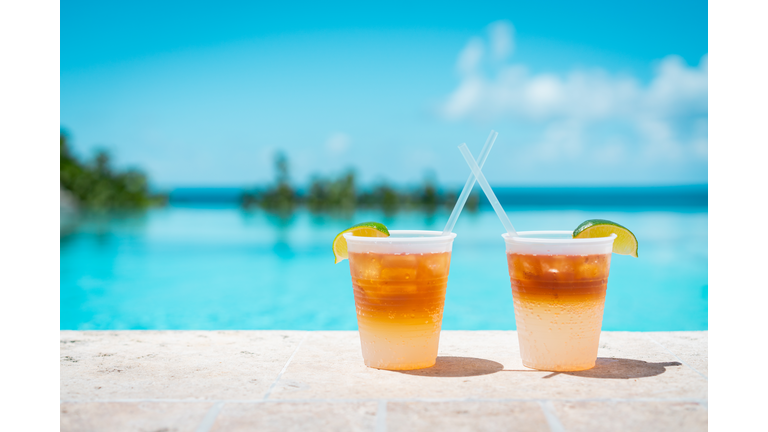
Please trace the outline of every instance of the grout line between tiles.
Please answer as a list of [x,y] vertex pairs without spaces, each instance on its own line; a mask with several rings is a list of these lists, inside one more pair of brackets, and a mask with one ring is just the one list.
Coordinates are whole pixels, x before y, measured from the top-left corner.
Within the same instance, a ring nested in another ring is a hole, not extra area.
[[217,402],[211,407],[201,422],[196,429],[195,432],[209,432],[215,422],[216,419],[219,414],[225,403],[226,402]]
[[375,421],[375,432],[387,432],[387,400],[379,400],[377,408],[376,416]]
[[329,398],[327,399],[281,399],[275,400],[253,399],[124,399],[102,400],[60,400],[60,404],[69,403],[74,404],[91,403],[212,403],[274,404],[285,403],[349,403],[372,402],[422,402],[431,403],[454,402],[573,402],[622,403],[667,402],[684,402],[706,405],[708,399],[694,398],[560,398],[554,399],[532,398],[527,399],[523,398],[390,398],[384,399],[370,398],[347,399],[343,398],[335,399]]
[[555,411],[554,407],[549,399],[543,401],[539,401],[539,404],[549,426],[551,432],[566,432],[566,431]]
[[271,393],[274,388],[278,383],[283,375],[286,371],[289,365],[296,354],[304,342],[309,336],[310,332],[307,332],[302,339],[278,375],[276,379],[272,384],[264,395],[263,400],[268,400]]
[[673,356],[684,365],[702,377],[705,381],[709,381],[707,377],[696,369],[692,367],[685,362],[670,350],[662,344],[654,339],[649,333],[644,334],[653,342],[657,344],[666,351]]

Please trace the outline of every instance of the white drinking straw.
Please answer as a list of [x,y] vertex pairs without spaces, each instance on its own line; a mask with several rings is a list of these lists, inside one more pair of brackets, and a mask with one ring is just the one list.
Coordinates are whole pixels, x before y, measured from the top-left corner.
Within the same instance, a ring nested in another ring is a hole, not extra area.
[[[476,177],[471,172],[455,205],[442,234],[446,235],[451,233],[464,206],[476,181]],[[487,139],[481,151],[479,158],[479,167],[483,166],[494,143],[498,135],[496,131],[492,130]]]
[[502,223],[510,236],[518,236],[508,217],[504,211],[482,172],[472,156],[468,148],[464,142],[459,147],[459,148],[467,163],[470,167],[473,173],[497,214]]

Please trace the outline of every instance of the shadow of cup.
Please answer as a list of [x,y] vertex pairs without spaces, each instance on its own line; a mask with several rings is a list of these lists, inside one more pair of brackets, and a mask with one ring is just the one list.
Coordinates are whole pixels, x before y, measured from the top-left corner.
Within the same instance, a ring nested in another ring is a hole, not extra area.
[[395,371],[404,374],[419,376],[442,377],[465,377],[485,375],[498,372],[503,369],[503,365],[497,362],[478,358],[466,357],[438,356],[434,366],[428,368],[403,371]]
[[667,367],[674,366],[681,366],[681,362],[670,362],[654,363],[637,360],[618,358],[597,358],[596,363],[594,368],[587,370],[575,372],[555,372],[542,378],[550,378],[560,374],[564,374],[587,378],[618,379],[630,379],[648,377],[659,375],[665,372]]

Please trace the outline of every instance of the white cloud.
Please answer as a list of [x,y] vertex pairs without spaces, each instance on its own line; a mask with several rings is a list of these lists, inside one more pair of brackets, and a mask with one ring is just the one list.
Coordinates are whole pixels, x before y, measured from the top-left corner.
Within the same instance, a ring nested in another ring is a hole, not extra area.
[[502,60],[511,55],[514,49],[514,28],[511,22],[505,20],[501,20],[490,24],[488,27],[491,51],[492,55],[495,60]]
[[[611,154],[595,160],[615,161],[635,155],[651,160],[676,160],[691,158],[707,161],[708,87],[708,58],[705,54],[697,66],[688,66],[680,57],[671,55],[656,63],[651,81],[644,83],[632,76],[613,74],[599,68],[574,70],[564,73],[532,73],[523,65],[503,64],[492,67],[484,63],[483,40],[472,38],[460,55],[459,62],[462,80],[440,107],[442,115],[449,120],[471,119],[484,121],[521,120],[538,125],[539,137],[532,152],[542,159],[567,158],[581,151],[604,149]],[[497,22],[489,26],[491,54],[498,59],[511,52],[513,44],[511,23]],[[622,131],[598,136],[594,131],[598,125],[626,125]]]
[[655,110],[666,116],[686,115],[692,113],[702,113],[706,114],[708,102],[708,56],[704,55],[697,68],[688,68],[679,56],[669,56],[662,60],[656,70],[656,77],[648,88],[645,96],[648,110]]
[[349,148],[351,141],[350,137],[344,133],[337,132],[331,135],[326,141],[326,149],[332,153],[337,154],[342,154]]
[[447,102],[443,105],[443,111],[446,116],[452,119],[460,118],[467,115],[470,107],[478,107],[484,92],[484,83],[478,78],[471,77],[467,79],[464,79],[457,90],[456,89]]
[[484,54],[484,42],[479,38],[476,37],[469,40],[465,47],[463,48],[458,57],[457,66],[458,71],[463,74],[469,74],[474,72],[478,68],[480,60],[481,60]]

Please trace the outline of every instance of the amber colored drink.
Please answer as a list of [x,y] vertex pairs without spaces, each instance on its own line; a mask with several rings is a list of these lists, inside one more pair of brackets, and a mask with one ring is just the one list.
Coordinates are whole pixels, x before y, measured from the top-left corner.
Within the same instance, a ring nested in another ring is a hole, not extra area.
[[[507,242],[507,256],[520,349],[523,365],[536,369],[554,371],[579,371],[594,367],[597,355],[610,265],[612,238],[589,240],[563,239],[565,246],[538,244],[531,249],[531,245],[516,245],[512,247]],[[599,245],[600,240],[608,245]]]
[[[433,366],[436,361],[451,255],[450,248],[452,241],[451,236],[446,249],[445,242],[433,252],[434,248],[417,247],[416,252],[394,252],[399,248],[371,248],[372,252],[352,251],[352,246],[348,254],[364,362],[369,367],[393,370],[409,370]],[[403,250],[415,250],[405,246]]]

